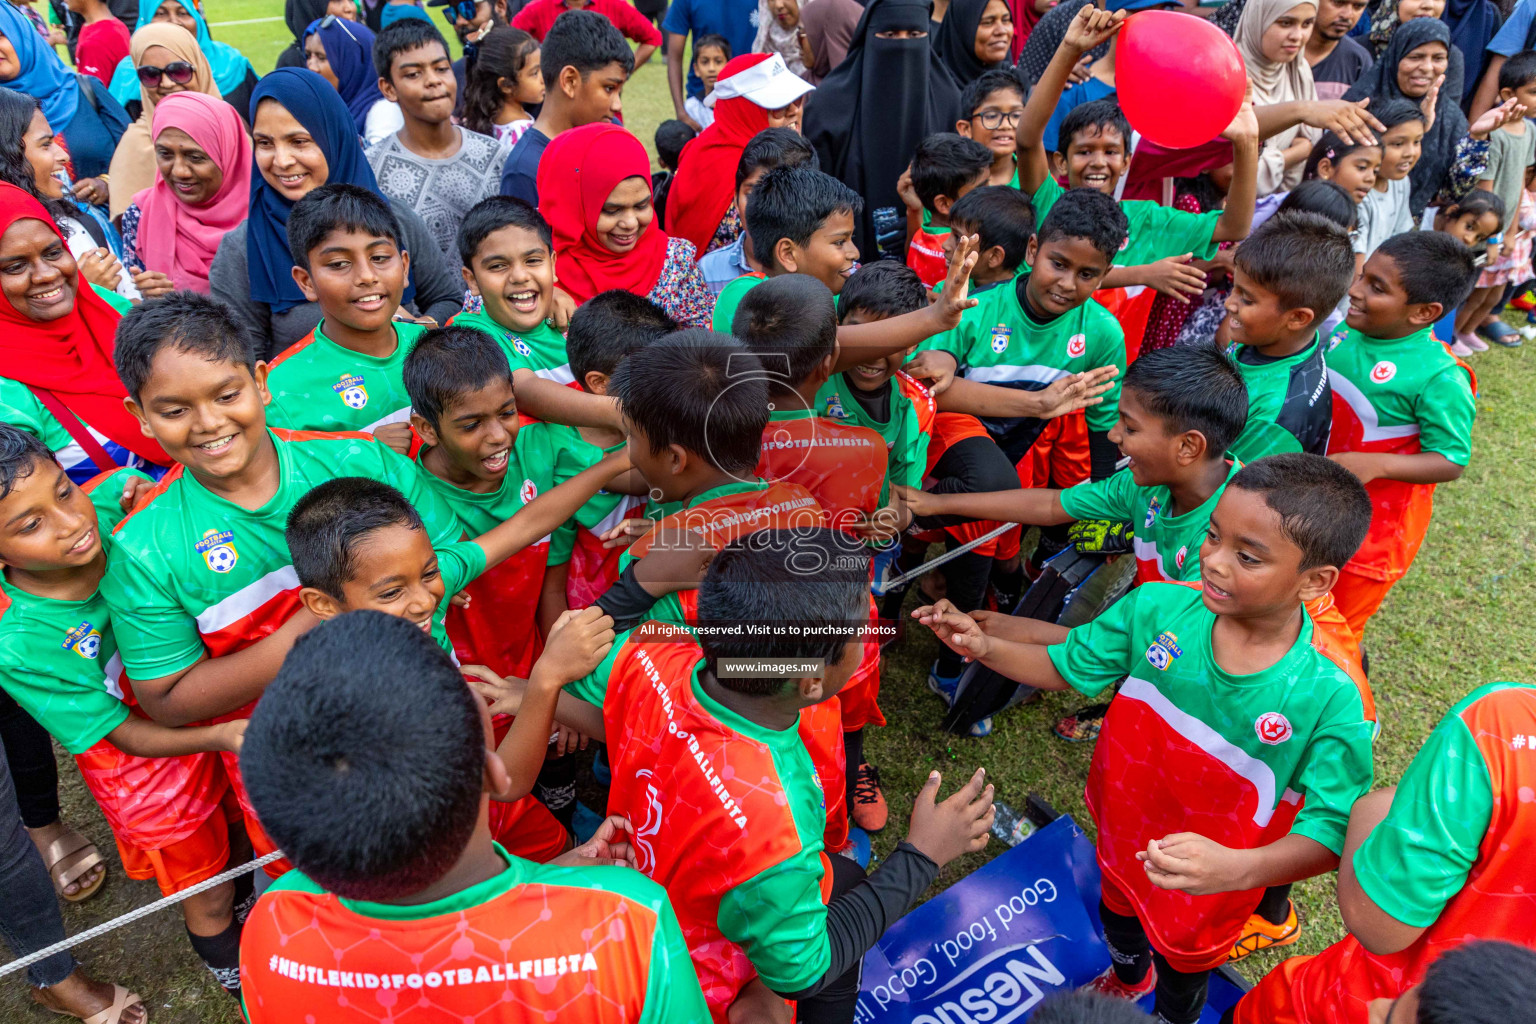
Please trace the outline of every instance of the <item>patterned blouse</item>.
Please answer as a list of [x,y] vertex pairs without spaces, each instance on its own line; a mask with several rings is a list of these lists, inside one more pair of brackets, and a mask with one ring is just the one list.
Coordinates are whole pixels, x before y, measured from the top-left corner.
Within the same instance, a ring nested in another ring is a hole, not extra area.
[[660,276],[647,297],[660,306],[680,325],[690,327],[710,327],[715,300],[698,268],[695,245],[685,239],[671,236],[668,240],[667,253]]
[[744,229],[744,224],[740,213],[733,202],[728,208],[716,230],[708,246],[707,252],[711,252],[732,244],[742,233]]
[[122,215],[119,228],[123,244],[123,250],[121,262],[125,270],[130,274],[141,273],[148,269],[137,251],[137,233],[142,213],[136,203],[131,203]]

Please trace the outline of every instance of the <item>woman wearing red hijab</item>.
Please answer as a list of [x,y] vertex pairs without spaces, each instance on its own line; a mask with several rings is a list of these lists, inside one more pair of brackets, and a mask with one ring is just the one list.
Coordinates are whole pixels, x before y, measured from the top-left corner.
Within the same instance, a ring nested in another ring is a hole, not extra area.
[[799,132],[803,100],[814,88],[792,73],[778,54],[747,54],[731,59],[721,71],[708,102],[712,102],[716,120],[684,148],[667,199],[669,234],[691,241],[700,255],[732,243],[742,231],[741,214],[732,207],[736,169],[743,149],[756,134],[770,127],[790,126]]
[[550,225],[555,247],[557,285],[580,305],[600,292],[617,289],[648,297],[682,326],[709,326],[714,301],[697,266],[695,245],[681,238],[669,238],[655,222],[648,155],[640,141],[625,128],[605,121],[562,132],[549,144],[540,163],[537,179],[541,211]]
[[36,199],[11,184],[0,185],[0,369],[0,420],[30,431],[51,447],[70,476],[78,483],[118,466],[134,466],[158,477],[171,462],[156,441],[142,434],[137,422],[122,405],[127,393],[115,371],[112,354],[116,327],[129,303],[112,293],[98,291],[83,278],[52,217]]

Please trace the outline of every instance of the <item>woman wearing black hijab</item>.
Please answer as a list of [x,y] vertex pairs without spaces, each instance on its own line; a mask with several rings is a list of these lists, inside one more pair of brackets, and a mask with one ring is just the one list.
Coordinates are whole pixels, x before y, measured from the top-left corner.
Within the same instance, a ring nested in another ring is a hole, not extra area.
[[1010,52],[1014,31],[1012,16],[1006,0],[953,0],[934,38],[934,48],[962,88],[987,71],[1004,65]]
[[303,47],[303,41],[305,30],[312,22],[325,16],[327,9],[327,0],[286,0],[284,19],[293,37],[293,41],[277,58],[275,67],[306,67],[306,62]]
[[855,240],[865,260],[903,257],[905,242],[905,207],[895,187],[922,138],[935,132],[951,131],[960,114],[960,87],[928,40],[931,0],[870,0],[853,36],[847,56],[806,99],[803,132],[817,152],[821,167],[864,197],[865,206],[856,224]]

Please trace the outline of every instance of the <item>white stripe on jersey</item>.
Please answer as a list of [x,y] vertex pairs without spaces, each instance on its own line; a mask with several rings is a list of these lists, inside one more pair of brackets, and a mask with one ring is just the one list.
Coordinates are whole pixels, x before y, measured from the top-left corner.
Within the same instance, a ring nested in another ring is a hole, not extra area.
[[1133,547],[1134,557],[1140,562],[1148,562],[1153,564],[1161,577],[1165,580],[1172,582],[1179,582],[1181,578],[1169,574],[1165,567],[1162,554],[1154,542],[1144,540],[1141,536],[1133,534]]
[[623,500],[606,516],[593,526],[589,532],[600,537],[604,532],[617,526],[627,518],[627,513],[641,500],[640,496],[625,495]]
[[[1268,825],[1279,803],[1276,799],[1276,781],[1271,767],[1232,744],[1207,724],[1179,709],[1150,682],[1132,675],[1120,690],[1120,696],[1143,702],[1176,733],[1196,746],[1252,785],[1258,794],[1257,807],[1253,819],[1256,826],[1263,828]],[[1301,800],[1300,795],[1287,788],[1279,801],[1295,804]]]
[[200,633],[206,635],[219,632],[252,613],[281,593],[299,588],[300,583],[293,568],[291,564],[272,571],[199,613],[196,617]]
[[991,366],[972,366],[967,368],[964,375],[967,379],[983,383],[1006,383],[1029,382],[1046,385],[1070,375],[1067,371],[1054,367],[1042,365],[1029,365],[1023,366],[1002,364]]
[[1417,423],[1386,427],[1380,426],[1378,414],[1371,402],[1355,384],[1337,370],[1329,367],[1327,371],[1329,382],[1334,392],[1342,398],[1355,414],[1362,427],[1362,439],[1366,443],[1417,436],[1421,430]]
[[123,664],[120,653],[114,653],[107,664],[105,670],[105,682],[108,693],[120,700],[124,700],[124,694],[121,685],[121,679],[123,672]]
[[568,385],[576,381],[568,363],[552,369],[540,369],[535,371],[536,375],[540,377],[562,385]]
[[408,404],[402,408],[390,413],[361,429],[362,432],[371,433],[381,426],[399,422],[409,422],[412,407]]

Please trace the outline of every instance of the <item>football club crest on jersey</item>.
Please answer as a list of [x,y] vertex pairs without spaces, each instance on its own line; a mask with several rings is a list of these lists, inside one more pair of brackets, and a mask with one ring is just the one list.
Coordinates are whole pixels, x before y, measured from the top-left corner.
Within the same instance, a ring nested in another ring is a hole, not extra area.
[[849,418],[842,405],[838,394],[834,393],[828,396],[825,405],[825,415],[830,418],[843,419]]
[[226,530],[220,531],[211,529],[206,531],[203,536],[195,545],[195,549],[203,558],[208,567],[213,571],[221,574],[231,571],[238,561],[238,553],[233,543],[233,532]]
[[1291,725],[1284,715],[1278,712],[1269,712],[1260,716],[1255,722],[1255,730],[1259,739],[1266,745],[1277,745],[1283,743],[1291,737],[1293,731]]
[[364,377],[360,375],[344,373],[332,387],[333,392],[337,393],[347,407],[357,410],[363,409],[368,404],[368,394],[365,385]]
[[1175,564],[1177,568],[1182,569],[1187,558],[1188,550],[1187,544],[1179,549],[1175,556]]
[[1149,504],[1144,521],[1144,529],[1151,527],[1155,521],[1160,510],[1160,502],[1156,499],[1152,499]]
[[519,337],[513,336],[511,339],[514,350],[520,355],[524,357],[530,357],[532,354],[530,346]]
[[1167,650],[1173,659],[1182,656],[1182,649],[1178,643],[1176,635],[1170,631],[1163,630],[1155,638],[1155,642]]
[[1011,336],[1011,329],[1005,324],[998,324],[991,329],[991,347],[994,353],[1001,354],[1007,350]]
[[533,501],[537,497],[538,493],[537,487],[531,479],[525,479],[520,489],[520,496],[523,503],[527,504]]
[[1069,357],[1074,358],[1081,357],[1086,352],[1086,342],[1085,335],[1080,333],[1072,336],[1068,341],[1066,350]]
[[100,632],[88,622],[84,622],[67,631],[61,646],[65,650],[72,650],[81,657],[90,660],[96,660],[100,652],[101,636]]
[[1375,364],[1370,372],[1370,377],[1373,382],[1380,384],[1387,383],[1395,377],[1397,368],[1392,361],[1383,360]]

